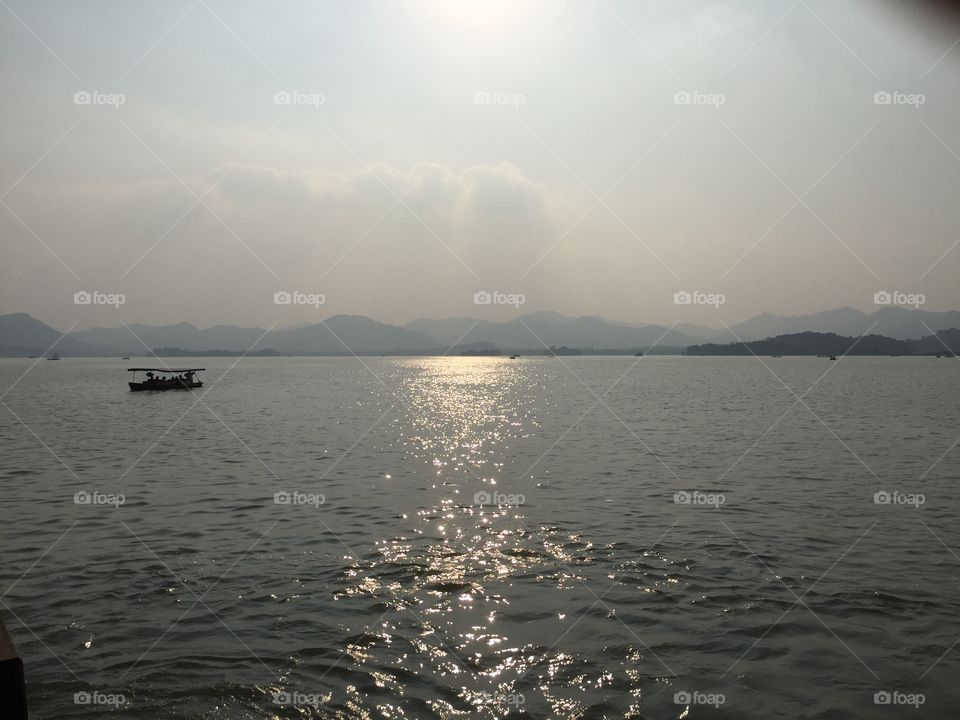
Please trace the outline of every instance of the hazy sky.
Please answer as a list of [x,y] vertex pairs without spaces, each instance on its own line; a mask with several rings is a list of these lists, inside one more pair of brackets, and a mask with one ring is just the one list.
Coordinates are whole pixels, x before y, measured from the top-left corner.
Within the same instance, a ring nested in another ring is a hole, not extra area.
[[[533,0],[318,2],[4,0],[0,5],[0,248],[0,312],[26,311],[59,328],[126,322],[264,325],[305,322],[338,313],[364,314],[389,322],[460,315],[505,319],[541,308],[632,321],[721,323],[763,312],[804,313],[848,304],[870,312],[877,290],[924,293],[928,310],[960,309],[960,202],[960,108],[957,36],[912,23],[876,1],[648,2]],[[473,304],[478,290],[522,293],[523,307]],[[74,292],[123,293],[123,306],[75,305]],[[323,306],[274,304],[280,289],[324,295]],[[725,305],[676,305],[676,292],[722,293]]]

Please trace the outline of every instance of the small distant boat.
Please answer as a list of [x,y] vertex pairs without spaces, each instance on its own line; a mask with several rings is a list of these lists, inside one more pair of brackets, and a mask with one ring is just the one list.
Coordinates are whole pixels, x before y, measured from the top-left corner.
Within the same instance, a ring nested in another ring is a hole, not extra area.
[[[133,372],[132,380],[128,384],[132,392],[143,391],[188,390],[202,387],[203,383],[196,379],[196,372],[205,371],[205,368],[172,369],[166,368],[129,368],[128,371]],[[136,372],[146,372],[146,380],[136,383]],[[156,373],[163,373],[159,378]]]
[[518,355],[514,354],[515,355],[512,355],[508,358],[512,360],[517,359]]
[[124,356],[120,359],[124,360],[128,360],[131,358],[128,356]]
[[46,360],[50,361],[59,360],[60,358],[59,354],[56,352],[47,353]]
[[637,351],[634,356],[637,357],[642,357],[645,355],[641,352],[643,351]]
[[837,356],[833,355],[832,354],[829,358],[829,359],[834,361],[837,360]]

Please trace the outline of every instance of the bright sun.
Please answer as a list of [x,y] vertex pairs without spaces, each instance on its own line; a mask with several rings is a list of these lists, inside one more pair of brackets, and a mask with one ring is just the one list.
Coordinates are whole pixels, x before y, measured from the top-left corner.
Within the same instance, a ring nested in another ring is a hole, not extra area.
[[425,4],[428,15],[448,27],[469,34],[485,35],[509,32],[530,15],[535,5],[535,0],[428,0]]

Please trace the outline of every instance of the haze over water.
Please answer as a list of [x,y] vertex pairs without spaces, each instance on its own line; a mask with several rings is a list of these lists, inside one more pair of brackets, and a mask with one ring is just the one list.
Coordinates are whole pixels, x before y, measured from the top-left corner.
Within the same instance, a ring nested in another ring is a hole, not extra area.
[[[17,639],[27,663],[31,706],[37,718],[101,718],[110,708],[74,704],[75,693],[123,694],[118,716],[136,718],[390,717],[713,717],[902,717],[914,708],[876,706],[874,693],[923,694],[922,714],[949,716],[960,657],[948,651],[956,638],[957,465],[943,456],[955,441],[960,383],[954,360],[926,358],[764,358],[619,358],[204,359],[206,386],[192,393],[128,393],[120,360],[73,359],[36,364],[3,400],[11,410],[0,419],[5,521],[1,527],[3,602],[32,630]],[[2,360],[0,386],[11,386],[33,361]],[[120,506],[102,505],[95,493],[123,496]],[[97,500],[76,504],[83,491]]]
[[[957,716],[960,659],[960,464],[960,202],[960,15],[943,0],[286,0],[106,1],[0,0],[0,720],[7,720],[24,684],[33,720],[317,718],[343,720],[814,718],[825,720]],[[145,382],[145,367],[185,377]]]

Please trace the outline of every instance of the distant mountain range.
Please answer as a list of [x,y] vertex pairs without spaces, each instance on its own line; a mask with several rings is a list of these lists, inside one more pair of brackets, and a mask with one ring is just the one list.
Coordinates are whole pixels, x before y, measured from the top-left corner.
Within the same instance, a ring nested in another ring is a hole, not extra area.
[[950,329],[916,340],[900,340],[881,335],[871,334],[860,336],[843,336],[833,333],[805,332],[781,335],[758,341],[695,345],[687,348],[687,354],[695,356],[710,355],[722,355],[745,356],[749,355],[838,356],[845,354],[859,355],[949,355],[960,352],[960,329]]
[[685,323],[669,328],[661,325],[620,322],[597,316],[570,317],[554,312],[533,312],[504,323],[470,318],[420,319],[403,326],[385,324],[364,316],[337,315],[317,323],[274,329],[222,325],[201,329],[188,322],[165,326],[151,326],[137,323],[113,328],[96,328],[71,332],[57,342],[62,333],[25,313],[0,315],[0,356],[41,355],[57,341],[56,350],[63,356],[143,356],[158,348],[177,349],[192,353],[215,350],[233,352],[273,350],[283,354],[431,354],[477,347],[494,347],[509,352],[540,352],[547,347],[562,346],[589,351],[632,351],[681,352],[689,346],[761,340],[783,335],[807,332],[829,333],[852,338],[868,333],[898,340],[922,339],[937,331],[960,327],[960,311],[940,312],[885,307],[869,315],[848,307],[798,317],[762,314],[726,329]]

